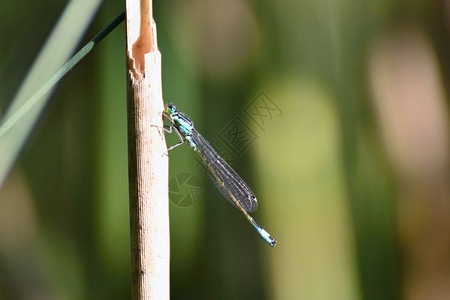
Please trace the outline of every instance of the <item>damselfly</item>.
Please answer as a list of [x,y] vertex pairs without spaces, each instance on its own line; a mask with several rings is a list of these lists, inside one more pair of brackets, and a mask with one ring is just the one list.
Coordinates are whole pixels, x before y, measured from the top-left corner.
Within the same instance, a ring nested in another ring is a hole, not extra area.
[[267,231],[260,227],[248,213],[256,211],[258,205],[256,197],[251,189],[229,165],[215,150],[207,140],[203,136],[199,134],[195,127],[193,122],[186,117],[183,113],[179,112],[174,104],[168,104],[165,109],[163,115],[170,121],[170,127],[166,131],[170,133],[174,130],[181,141],[167,149],[170,150],[182,144],[187,141],[190,147],[200,154],[207,171],[217,188],[228,201],[242,212],[250,223],[251,223],[261,236],[270,246],[274,247],[276,242]]

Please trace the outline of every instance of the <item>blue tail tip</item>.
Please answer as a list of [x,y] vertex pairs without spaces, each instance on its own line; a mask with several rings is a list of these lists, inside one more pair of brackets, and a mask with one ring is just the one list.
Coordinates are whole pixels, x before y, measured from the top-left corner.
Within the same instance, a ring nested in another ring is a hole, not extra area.
[[273,238],[269,236],[269,240],[270,239],[268,242],[271,247],[275,247],[277,243],[277,241],[273,239]]
[[277,243],[276,240],[273,239],[268,232],[261,228],[257,230],[261,233],[260,234],[264,239],[271,247],[275,247]]

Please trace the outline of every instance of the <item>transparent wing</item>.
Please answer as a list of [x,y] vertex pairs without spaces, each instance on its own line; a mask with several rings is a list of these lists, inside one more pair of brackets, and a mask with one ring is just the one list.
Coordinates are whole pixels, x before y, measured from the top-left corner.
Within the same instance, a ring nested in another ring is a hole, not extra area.
[[202,160],[205,165],[207,170],[215,185],[226,199],[237,208],[241,209],[237,203],[238,202],[246,212],[255,212],[258,206],[256,197],[251,189],[229,165],[219,155],[208,141],[194,128],[193,128],[191,136],[197,147],[197,150],[202,157]]

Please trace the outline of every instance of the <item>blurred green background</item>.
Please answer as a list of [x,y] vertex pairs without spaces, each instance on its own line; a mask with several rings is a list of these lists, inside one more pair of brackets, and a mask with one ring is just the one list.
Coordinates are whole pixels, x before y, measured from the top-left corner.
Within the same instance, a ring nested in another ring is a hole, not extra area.
[[[171,298],[176,299],[450,299],[450,207],[448,91],[449,87],[450,9],[449,1],[311,1],[196,0],[192,1],[154,1],[154,14],[163,61],[163,94],[166,102],[173,102],[195,122],[198,130],[210,141],[257,193],[260,208],[253,216],[279,243],[274,249],[266,245],[236,209],[226,202],[203,172],[194,153],[186,144],[170,152],[171,193]],[[123,23],[59,84],[0,192],[0,299],[129,299],[130,281],[126,116],[125,28]],[[69,2],[52,0],[27,3],[5,0],[0,5],[0,115],[6,111],[50,32]],[[90,39],[125,8],[121,1],[106,1],[99,9],[80,46]],[[182,180],[192,175],[195,205],[180,203],[173,198],[193,192]],[[168,137],[169,144],[176,144],[176,137]],[[86,1],[70,1],[71,5]]]

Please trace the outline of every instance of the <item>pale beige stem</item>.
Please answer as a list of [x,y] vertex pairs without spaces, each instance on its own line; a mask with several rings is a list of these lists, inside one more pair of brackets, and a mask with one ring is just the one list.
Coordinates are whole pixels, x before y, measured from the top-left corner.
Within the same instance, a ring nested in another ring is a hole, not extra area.
[[170,299],[169,272],[170,245],[169,232],[168,179],[168,158],[165,154],[167,150],[164,136],[158,128],[163,127],[162,118],[163,104],[161,82],[161,56],[157,46],[156,26],[152,17],[152,2],[147,0],[127,0],[126,4],[127,56],[127,73],[128,87],[127,91],[128,113],[129,180],[131,243],[132,295],[132,299]]

